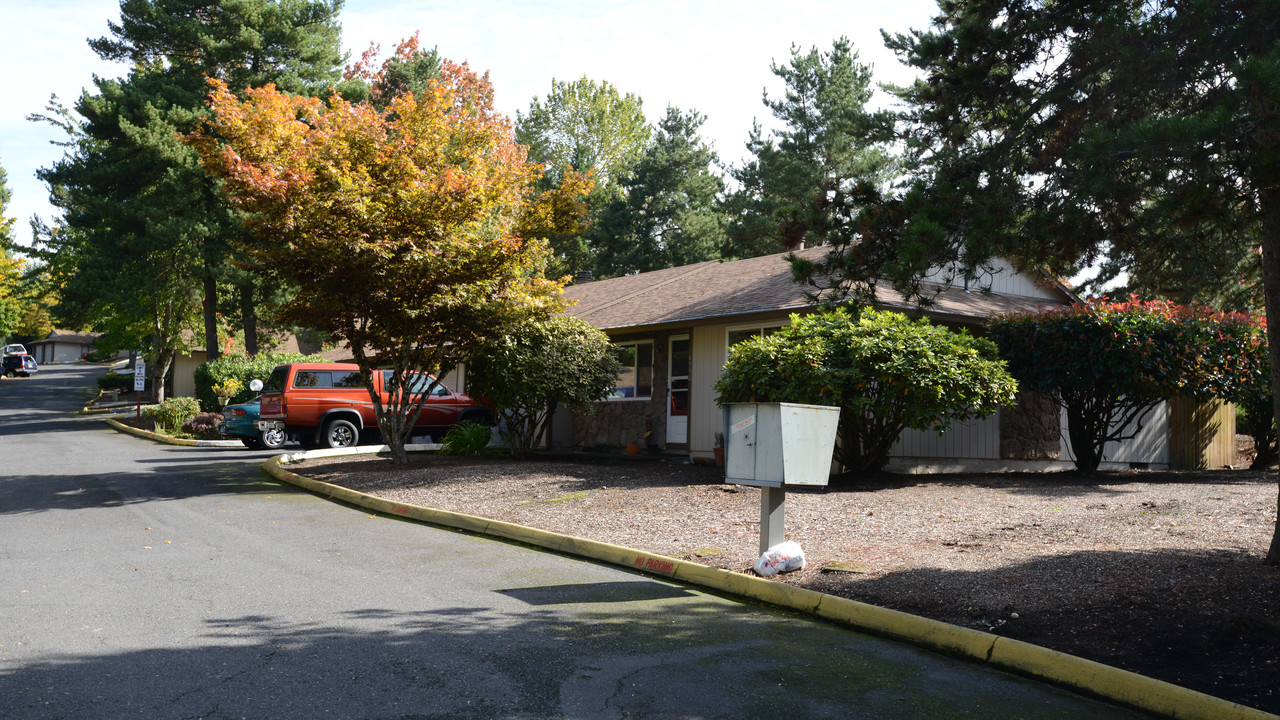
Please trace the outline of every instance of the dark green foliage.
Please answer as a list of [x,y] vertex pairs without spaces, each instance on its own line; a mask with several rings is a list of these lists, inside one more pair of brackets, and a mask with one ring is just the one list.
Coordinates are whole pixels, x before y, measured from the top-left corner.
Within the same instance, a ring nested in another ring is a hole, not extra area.
[[1253,440],[1256,454],[1250,466],[1251,470],[1264,470],[1275,464],[1280,457],[1280,449],[1277,445],[1277,431],[1274,414],[1274,405],[1270,392],[1258,396],[1254,402],[1245,401],[1236,405],[1237,433],[1250,436]]
[[84,361],[94,363],[110,361],[116,359],[116,353],[99,350],[95,348],[87,352],[84,357]]
[[109,372],[104,375],[99,376],[96,380],[100,390],[111,392],[112,390],[125,391],[132,391],[134,384],[134,376],[131,374]]
[[321,362],[320,356],[295,353],[261,353],[252,357],[241,355],[223,355],[198,367],[194,374],[196,394],[201,407],[206,411],[217,411],[221,406],[212,388],[232,377],[240,382],[242,390],[228,400],[228,404],[242,403],[256,396],[249,388],[250,381],[254,378],[265,381],[275,367],[282,364],[302,362]]
[[790,402],[841,407],[836,459],[847,469],[858,473],[877,470],[885,464],[891,447],[905,428],[946,432],[952,422],[987,416],[1012,403],[1017,386],[999,358],[994,344],[962,330],[954,331],[896,313],[866,310],[856,319],[845,308],[793,317],[791,325],[771,335],[754,338],[733,346],[721,376],[715,386],[719,402]]
[[1218,397],[1233,401],[1251,395],[1270,374],[1265,358],[1266,346],[1257,323],[1246,316],[1220,313],[1205,307],[1179,306],[1166,301],[1152,302],[1131,301],[1116,303],[1098,301],[1068,307],[997,317],[989,324],[989,333],[1022,387],[1052,396],[1067,413],[1068,429],[1077,467],[1084,472],[1096,472],[1106,443],[1135,437],[1147,416],[1159,402],[1183,395],[1201,399]]
[[437,49],[423,50],[420,46],[419,33],[415,33],[412,37],[401,41],[392,55],[384,61],[377,71],[372,66],[380,48],[377,43],[372,44],[355,67],[348,70],[344,75],[349,79],[338,87],[339,93],[350,102],[355,103],[368,101],[380,110],[385,110],[394,98],[406,93],[418,94],[428,88],[431,81],[441,79],[441,59]]
[[467,363],[468,393],[495,403],[501,420],[499,426],[502,437],[514,456],[528,456],[542,439],[556,407],[563,406],[575,411],[589,410],[592,402],[604,399],[616,383],[619,367],[608,337],[582,320],[566,316],[554,316],[546,320],[526,323],[510,334],[488,342]]
[[222,414],[214,412],[202,412],[181,424],[181,432],[203,439],[215,439],[219,438],[218,426],[222,419]]
[[892,165],[886,144],[892,137],[892,115],[886,112],[871,113],[865,108],[872,95],[871,68],[860,64],[847,38],[839,38],[828,53],[814,48],[805,53],[793,46],[789,65],[772,65],[772,71],[787,84],[783,99],[765,98],[765,104],[784,127],[767,138],[757,124],[746,146],[753,157],[731,172],[742,187],[727,199],[726,206],[731,216],[726,257],[752,257],[801,247],[854,242],[864,204],[888,178]]
[[[1150,292],[1168,290],[1190,297],[1214,297],[1216,286],[1234,293],[1257,278],[1260,257],[1266,308],[1280,308],[1280,107],[1280,11],[1275,0],[1117,0],[1098,2],[1030,0],[1026,2],[945,2],[928,30],[888,38],[890,47],[920,72],[920,80],[899,93],[909,106],[906,134],[914,175],[910,191],[900,195],[895,227],[904,248],[940,263],[954,259],[970,270],[1001,254],[1023,267],[1046,266],[1063,276],[1102,257],[1109,273],[1125,269]],[[1280,373],[1280,322],[1267,325],[1273,373]],[[1280,565],[1280,526],[1278,522],[1266,562]]]
[[718,197],[724,190],[724,180],[715,172],[716,156],[697,133],[706,118],[695,111],[687,113],[670,106],[653,139],[635,165],[621,180],[621,196],[611,199],[598,214],[595,224],[584,236],[595,254],[594,266],[597,277],[610,277],[690,264],[717,258],[724,239],[724,216],[718,205]]
[[[195,152],[179,137],[196,129],[206,115],[207,77],[221,78],[235,91],[272,82],[292,92],[323,91],[339,79],[340,51],[336,14],[341,3],[336,0],[123,0],[120,24],[110,23],[111,35],[89,43],[102,58],[130,62],[132,70],[125,79],[95,79],[96,93],[85,93],[75,105],[79,120],[55,104],[47,120],[68,131],[68,155],[37,175],[49,184],[63,217],[57,230],[44,229],[42,254],[61,293],[58,312],[76,325],[97,327],[107,332],[106,345],[147,349],[153,378],[162,378],[193,331],[212,357],[217,354],[216,317],[220,279],[243,285],[253,281],[232,271],[227,260],[231,243],[249,241],[240,216],[222,199],[217,182],[202,170]],[[254,328],[252,316],[242,324]]]
[[492,426],[467,420],[459,423],[450,428],[441,441],[441,453],[451,455],[469,456],[473,457],[487,454],[486,449],[492,439]]
[[183,397],[173,397],[157,405],[146,406],[142,410],[142,414],[153,419],[158,427],[171,430],[178,428],[200,412],[199,404],[195,398]]

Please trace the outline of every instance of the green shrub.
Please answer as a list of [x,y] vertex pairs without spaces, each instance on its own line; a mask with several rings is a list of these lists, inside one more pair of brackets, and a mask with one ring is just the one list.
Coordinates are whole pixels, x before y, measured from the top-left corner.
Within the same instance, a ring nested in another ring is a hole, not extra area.
[[1132,298],[1123,302],[1095,300],[1076,305],[998,316],[989,323],[989,337],[996,342],[1012,373],[1025,388],[1051,396],[1064,411],[1075,464],[1083,472],[1094,472],[1102,461],[1105,444],[1134,438],[1153,409],[1162,401],[1183,395],[1201,399],[1215,397],[1259,408],[1258,417],[1263,423],[1270,396],[1270,379],[1264,329],[1258,320],[1241,314],[1223,313],[1204,306],[1184,306],[1164,301],[1144,301]]
[[142,414],[153,419],[158,427],[169,429],[179,428],[185,423],[197,415],[200,411],[199,403],[195,398],[185,397],[175,397],[165,400],[162,404],[149,406],[142,409]]
[[255,393],[248,389],[249,381],[256,378],[265,381],[275,367],[281,364],[301,362],[319,362],[320,358],[314,355],[303,355],[299,353],[261,353],[252,357],[241,355],[223,355],[198,367],[194,374],[196,395],[204,411],[218,411],[221,406],[213,387],[225,384],[227,380],[234,380],[239,383],[241,389],[229,399],[228,404],[242,403],[253,398]]
[[467,391],[474,397],[483,397],[494,404],[503,421],[499,427],[502,438],[515,456],[528,456],[543,436],[556,408],[562,406],[577,411],[590,410],[592,402],[604,399],[616,383],[620,367],[608,337],[604,333],[578,318],[555,316],[545,320],[525,322],[506,336],[491,338],[467,361]]
[[210,412],[202,412],[182,424],[181,428],[182,432],[204,439],[215,439],[219,438],[218,426],[222,420],[222,414]]
[[1017,385],[998,356],[995,345],[964,330],[954,331],[896,313],[865,310],[856,319],[844,309],[791,317],[792,324],[771,335],[753,338],[730,348],[728,361],[715,387],[720,404],[735,402],[788,402],[841,407],[836,459],[851,472],[879,470],[887,461],[890,449],[904,428],[945,432],[952,422],[993,415],[1000,406],[1012,404]]
[[467,420],[454,425],[445,435],[441,442],[441,453],[450,455],[475,456],[486,454],[486,449],[492,438],[492,430],[490,426]]
[[126,374],[111,372],[97,378],[97,382],[101,390],[106,391],[116,390],[123,391],[131,391],[134,386],[134,376],[131,374]]

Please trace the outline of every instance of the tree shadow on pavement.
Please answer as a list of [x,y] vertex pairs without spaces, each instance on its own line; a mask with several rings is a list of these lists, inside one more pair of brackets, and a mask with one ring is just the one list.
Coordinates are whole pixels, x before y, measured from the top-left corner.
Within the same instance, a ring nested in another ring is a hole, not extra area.
[[120,637],[109,627],[94,630],[94,643],[78,654],[49,655],[29,646],[7,648],[0,686],[6,713],[28,719],[79,717],[430,718],[749,718],[1019,718],[1142,717],[1043,685],[917,649],[818,624],[695,596],[657,602],[489,609],[455,606],[429,612],[387,606],[316,612],[312,621],[291,624],[262,613],[208,617],[198,637],[169,637],[163,627],[144,637]]

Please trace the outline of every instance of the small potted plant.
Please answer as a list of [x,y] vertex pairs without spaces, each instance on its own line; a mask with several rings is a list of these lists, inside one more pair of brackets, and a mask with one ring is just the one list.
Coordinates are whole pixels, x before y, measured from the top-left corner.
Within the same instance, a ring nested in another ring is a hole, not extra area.
[[221,383],[216,385],[212,388],[213,392],[217,398],[221,407],[225,407],[231,398],[239,394],[243,387],[242,383],[237,379],[233,377],[228,377]]
[[723,432],[716,432],[714,440],[713,449],[715,464],[717,468],[724,468],[724,436]]

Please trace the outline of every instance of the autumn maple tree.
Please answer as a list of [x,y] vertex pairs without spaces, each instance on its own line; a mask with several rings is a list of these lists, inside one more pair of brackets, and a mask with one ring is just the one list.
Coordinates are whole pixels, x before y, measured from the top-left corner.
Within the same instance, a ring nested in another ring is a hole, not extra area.
[[[442,376],[480,341],[528,318],[545,316],[562,308],[561,283],[542,276],[547,255],[545,233],[571,230],[584,216],[579,198],[589,189],[586,177],[574,176],[553,191],[535,191],[539,170],[515,140],[511,121],[494,110],[491,83],[463,65],[442,58],[435,78],[379,103],[352,103],[335,94],[327,100],[287,95],[270,86],[246,91],[240,100],[216,79],[211,81],[212,118],[206,130],[190,137],[208,170],[224,179],[224,190],[231,202],[246,211],[259,237],[272,239],[242,248],[256,266],[298,290],[282,310],[285,321],[329,333],[350,347],[373,399],[380,429],[397,463],[406,461],[403,449],[425,396],[401,392],[418,372]],[[386,404],[372,391],[373,368],[390,371]]]

